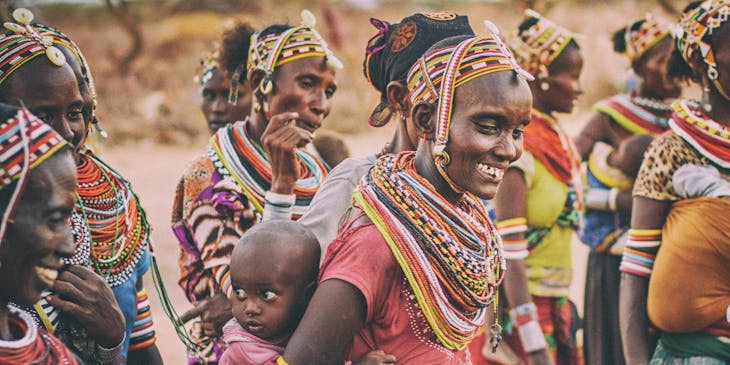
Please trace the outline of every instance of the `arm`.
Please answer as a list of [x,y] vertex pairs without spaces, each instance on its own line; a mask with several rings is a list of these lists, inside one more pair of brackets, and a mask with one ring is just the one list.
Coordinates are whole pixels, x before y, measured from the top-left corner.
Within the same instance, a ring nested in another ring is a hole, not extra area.
[[[620,327],[624,354],[628,364],[645,364],[649,362],[650,354],[648,335],[649,322],[646,307],[649,278],[625,272],[622,275],[619,305]],[[671,206],[671,201],[659,201],[636,196],[634,200],[634,207],[632,215],[632,229],[661,229]]]
[[[526,217],[526,199],[528,187],[521,171],[515,168],[509,168],[506,172],[495,199],[497,221],[503,221],[508,219]],[[504,287],[510,309],[533,302],[528,289],[528,283],[526,269],[523,259],[526,255],[522,253],[516,253],[509,257],[507,265],[508,270],[504,280]],[[528,364],[551,364],[552,362],[545,348],[528,353]],[[525,242],[525,232],[521,232],[502,236],[506,247],[511,242]]]
[[[130,364],[148,364],[152,365],[163,364],[160,352],[155,342],[148,346],[141,348],[135,350],[131,349],[131,345],[134,340],[134,334],[136,327],[132,331],[133,334],[130,340],[130,348],[127,358],[127,362]],[[142,276],[140,276],[136,283],[136,287],[138,294],[142,292],[146,294],[144,291],[144,286]],[[150,311],[149,307],[147,307],[146,311]],[[138,312],[138,318],[142,313]],[[143,307],[142,310],[146,310]]]
[[314,364],[337,364],[342,357],[347,346],[351,344],[354,337],[364,325],[366,309],[366,300],[357,288],[346,282],[338,279],[329,279],[320,284],[311,300],[303,317],[282,355],[289,365]]
[[579,134],[574,138],[574,142],[581,156],[581,160],[585,160],[588,156],[592,149],[594,144],[599,141],[603,141],[607,139],[611,122],[607,115],[600,113],[594,113]]

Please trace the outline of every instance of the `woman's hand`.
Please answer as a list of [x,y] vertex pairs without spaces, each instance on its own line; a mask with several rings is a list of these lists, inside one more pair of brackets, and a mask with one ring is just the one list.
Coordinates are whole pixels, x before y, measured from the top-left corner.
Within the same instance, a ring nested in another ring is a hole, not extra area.
[[296,182],[299,178],[300,174],[299,162],[297,160],[296,151],[311,142],[313,134],[306,130],[296,126],[296,120],[299,116],[297,112],[280,113],[272,117],[261,137],[261,143],[269,159],[272,169],[272,179],[271,192],[289,195],[293,193],[294,187]]
[[369,352],[352,364],[355,365],[370,365],[391,364],[395,364],[395,356],[386,354],[381,350],[375,350]]
[[181,315],[181,319],[184,323],[196,317],[200,317],[202,329],[205,335],[212,338],[221,336],[223,326],[233,317],[232,313],[230,300],[221,291],[214,296],[196,303],[194,307]]
[[102,277],[87,268],[77,265],[73,265],[61,272],[53,287],[54,294],[48,297],[50,304],[76,319],[87,331],[90,337],[94,338],[99,345],[106,348],[116,347],[124,338],[126,328],[124,316],[119,308],[112,291]]

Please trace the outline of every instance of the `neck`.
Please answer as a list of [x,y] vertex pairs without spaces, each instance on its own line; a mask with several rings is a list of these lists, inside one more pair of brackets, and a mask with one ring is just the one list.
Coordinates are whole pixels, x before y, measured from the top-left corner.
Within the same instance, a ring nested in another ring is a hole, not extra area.
[[432,153],[431,143],[425,144],[420,142],[416,151],[415,164],[417,172],[431,184],[439,194],[452,204],[455,205],[462,199],[463,195],[454,191],[439,172],[436,166]]
[[659,95],[653,90],[648,89],[644,86],[643,82],[640,82],[637,88],[637,96],[642,98],[653,99],[662,101],[666,99],[666,97]]
[[413,151],[417,148],[411,141],[409,137],[407,126],[407,122],[396,117],[398,124],[390,143],[386,146],[385,151],[387,153],[392,153],[396,154],[405,151]]
[[263,111],[257,111],[259,112],[252,111],[249,116],[248,122],[246,126],[247,131],[252,140],[260,145],[261,145],[261,138],[269,122],[267,121]]
[[10,329],[9,322],[10,311],[6,303],[0,303],[0,339],[7,340],[12,340],[13,338],[12,334]]
[[730,126],[730,100],[728,100],[716,90],[715,86],[711,85],[708,91],[703,92],[702,99],[702,104],[708,104],[712,106],[710,111],[705,110],[705,113],[715,121],[726,126]]
[[552,110],[545,105],[544,103],[537,99],[533,99],[533,109],[534,109],[540,112],[549,116],[552,116]]

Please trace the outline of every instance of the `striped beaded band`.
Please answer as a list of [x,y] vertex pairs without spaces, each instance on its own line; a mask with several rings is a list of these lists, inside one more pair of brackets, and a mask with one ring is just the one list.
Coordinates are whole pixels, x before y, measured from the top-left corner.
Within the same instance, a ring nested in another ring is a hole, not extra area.
[[525,238],[517,240],[505,239],[505,236],[520,234],[526,234],[528,229],[526,217],[519,217],[499,221],[495,224],[499,234],[502,238],[504,249],[505,258],[510,259],[522,259],[528,256],[528,242]]
[[626,52],[627,57],[632,61],[639,59],[645,52],[658,42],[670,34],[672,26],[663,19],[654,17],[650,14],[646,14],[645,18],[638,29],[632,30],[631,26],[627,27],[625,34]]
[[622,261],[620,267],[620,271],[643,277],[649,278],[651,274],[655,257],[661,243],[661,239],[662,233],[660,229],[630,229],[628,235],[628,239],[624,248]]
[[34,15],[28,10],[20,7],[13,12],[13,17],[16,22],[5,22],[3,26],[12,33],[0,34],[0,85],[7,79],[7,77],[26,63],[38,56],[45,54],[51,63],[59,67],[63,66],[66,62],[65,57],[61,51],[52,45],[53,39],[51,36],[39,34],[36,28],[30,25]]
[[688,11],[682,15],[676,34],[677,47],[680,51],[685,61],[689,64],[692,57],[696,51],[700,51],[704,62],[708,65],[707,75],[711,80],[716,81],[718,77],[714,53],[712,49],[711,38],[714,29],[719,28],[723,23],[727,21],[730,14],[730,3],[726,0],[706,0],[697,7]]
[[146,290],[142,289],[136,293],[136,304],[137,312],[130,337],[129,351],[133,351],[151,347],[156,341],[156,335],[149,299]]
[[449,163],[445,153],[445,148],[447,144],[455,89],[467,82],[481,76],[495,72],[512,70],[529,81],[533,79],[515,61],[511,53],[498,36],[498,29],[490,22],[485,22],[492,35],[491,37],[476,37],[467,39],[454,46],[450,46],[430,51],[424,54],[419,61],[412,66],[408,74],[407,82],[411,103],[415,104],[421,101],[426,101],[430,103],[438,102],[437,113],[436,145],[434,149],[434,158],[445,159],[444,163]]
[[219,49],[217,48],[213,51],[205,52],[200,61],[200,73],[194,77],[194,82],[198,83],[202,86],[212,79],[214,73],[219,67],[218,59],[219,57]]
[[528,72],[532,75],[538,77],[547,77],[547,69],[550,65],[562,52],[565,48],[575,37],[573,33],[545,18],[541,14],[529,9],[525,12],[526,18],[533,18],[537,19],[536,23],[527,29],[521,32],[510,40],[509,44],[519,64]]
[[68,143],[49,126],[41,121],[26,109],[20,109],[14,116],[0,123],[0,190],[6,188],[16,180],[18,181],[10,200],[5,208],[0,225],[0,245],[3,240],[7,228],[7,224],[20,198],[20,195],[24,188],[29,172]]

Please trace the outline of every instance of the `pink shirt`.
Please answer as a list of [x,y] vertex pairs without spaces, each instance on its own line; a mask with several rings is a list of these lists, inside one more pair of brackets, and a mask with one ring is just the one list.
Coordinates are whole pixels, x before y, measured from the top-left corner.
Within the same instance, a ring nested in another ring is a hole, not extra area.
[[243,328],[240,325],[234,317],[223,327],[223,337],[225,341],[229,346],[225,351],[219,361],[219,365],[275,365],[277,359],[283,351],[287,341],[280,343],[271,343],[265,340],[259,338],[249,333]]
[[365,298],[367,309],[364,327],[354,339],[351,347],[348,351],[346,359],[355,361],[371,350],[382,349],[385,353],[395,355],[398,364],[443,364],[458,365],[471,363],[468,351],[452,351],[441,346],[420,310],[416,299],[389,247],[375,226],[370,223],[344,231],[328,247],[325,258],[320,270],[320,282],[331,279],[338,279],[349,283],[357,288]]

